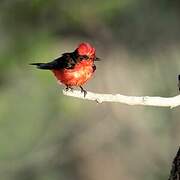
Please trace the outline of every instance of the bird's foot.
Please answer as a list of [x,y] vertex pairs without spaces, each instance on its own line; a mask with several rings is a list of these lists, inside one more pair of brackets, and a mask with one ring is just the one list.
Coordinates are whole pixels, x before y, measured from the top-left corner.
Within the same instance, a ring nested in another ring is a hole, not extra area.
[[86,89],[85,91],[82,86],[79,86],[81,90],[81,93],[84,93],[84,99],[87,93]]
[[73,92],[73,88],[70,86],[66,86],[66,89],[64,90],[69,91],[69,89],[72,93]]

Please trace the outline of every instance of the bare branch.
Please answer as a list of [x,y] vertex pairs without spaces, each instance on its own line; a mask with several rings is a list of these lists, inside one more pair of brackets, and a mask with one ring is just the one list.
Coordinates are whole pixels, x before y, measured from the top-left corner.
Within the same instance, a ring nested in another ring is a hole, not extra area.
[[151,106],[168,107],[172,108],[176,107],[180,105],[180,95],[179,95],[172,97],[162,97],[154,96],[156,97],[148,96],[127,96],[119,94],[101,94],[90,92],[88,91],[84,99],[84,93],[80,93],[82,92],[77,90],[69,91],[63,90],[63,94],[67,96],[70,96],[86,100],[90,100],[95,101],[99,103],[106,102],[117,102],[130,105],[138,105]]

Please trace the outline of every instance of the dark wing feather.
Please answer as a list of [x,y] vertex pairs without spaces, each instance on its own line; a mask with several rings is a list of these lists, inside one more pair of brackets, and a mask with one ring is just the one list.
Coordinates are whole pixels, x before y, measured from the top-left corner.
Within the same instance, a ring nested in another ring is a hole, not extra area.
[[47,69],[51,70],[56,69],[72,69],[78,61],[79,57],[78,59],[77,52],[75,51],[71,53],[66,53],[62,54],[62,56],[48,63],[33,63],[30,65],[35,65],[38,67],[36,68],[43,69]]
[[53,61],[56,61],[57,65],[57,67],[62,68],[70,69],[74,68],[74,67],[77,62],[77,57],[76,52],[71,52],[73,53],[65,53],[61,56],[63,57],[58,58],[55,60]]

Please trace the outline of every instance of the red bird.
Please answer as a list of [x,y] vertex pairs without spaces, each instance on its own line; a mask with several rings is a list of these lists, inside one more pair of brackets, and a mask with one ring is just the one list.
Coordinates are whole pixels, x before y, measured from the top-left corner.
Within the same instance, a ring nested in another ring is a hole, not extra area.
[[96,57],[95,48],[93,47],[88,43],[81,43],[74,52],[66,53],[62,54],[62,56],[48,63],[33,63],[30,65],[36,65],[38,69],[50,70],[53,72],[59,83],[66,85],[66,90],[73,89],[74,86],[78,86],[81,88],[81,92],[83,92],[85,97],[87,93],[83,88],[82,85],[86,83],[92,76],[96,68],[94,61],[96,61],[100,59]]

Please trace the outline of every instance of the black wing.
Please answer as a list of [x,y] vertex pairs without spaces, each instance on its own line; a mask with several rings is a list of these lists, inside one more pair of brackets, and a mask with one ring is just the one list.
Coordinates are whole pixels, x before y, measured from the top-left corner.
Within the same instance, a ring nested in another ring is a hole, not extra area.
[[76,51],[75,51],[71,53],[66,53],[62,54],[62,56],[48,63],[33,63],[30,65],[35,65],[38,67],[36,68],[43,69],[50,69],[48,70],[57,69],[72,69],[79,60],[80,60],[78,56]]

